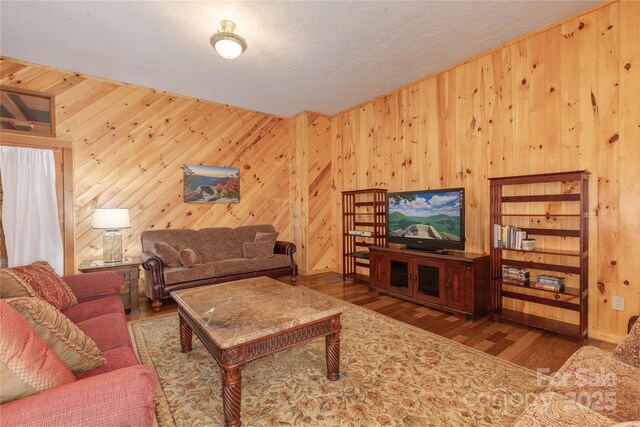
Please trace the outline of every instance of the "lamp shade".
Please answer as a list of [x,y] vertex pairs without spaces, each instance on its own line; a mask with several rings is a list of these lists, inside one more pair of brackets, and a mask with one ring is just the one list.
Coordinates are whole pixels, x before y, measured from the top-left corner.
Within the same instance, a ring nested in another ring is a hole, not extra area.
[[238,57],[243,51],[241,44],[237,41],[232,39],[223,39],[215,42],[215,48],[218,53],[223,57],[227,59],[234,59]]
[[94,213],[92,220],[92,227],[96,229],[111,229],[116,230],[130,227],[129,208],[97,208]]

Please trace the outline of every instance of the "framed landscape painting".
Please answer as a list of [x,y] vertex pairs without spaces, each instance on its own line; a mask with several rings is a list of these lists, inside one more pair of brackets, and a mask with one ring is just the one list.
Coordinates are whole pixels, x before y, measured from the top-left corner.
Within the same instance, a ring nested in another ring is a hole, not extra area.
[[232,168],[212,166],[206,166],[190,164],[184,164],[183,168],[184,172],[184,203],[239,203],[240,193],[239,168]]

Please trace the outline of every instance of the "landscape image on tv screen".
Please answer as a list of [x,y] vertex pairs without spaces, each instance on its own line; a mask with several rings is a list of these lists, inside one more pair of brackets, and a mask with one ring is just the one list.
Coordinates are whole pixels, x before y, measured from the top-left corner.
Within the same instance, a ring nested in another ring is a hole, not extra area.
[[439,240],[457,242],[461,240],[460,231],[461,193],[457,191],[453,192],[443,192],[416,193],[404,194],[389,194],[388,224],[389,236]]

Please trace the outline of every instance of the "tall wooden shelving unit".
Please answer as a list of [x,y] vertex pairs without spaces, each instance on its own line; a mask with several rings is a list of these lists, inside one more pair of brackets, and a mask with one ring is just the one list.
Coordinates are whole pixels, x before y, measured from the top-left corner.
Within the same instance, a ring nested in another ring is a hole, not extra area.
[[[569,172],[494,178],[490,178],[490,221],[491,239],[490,262],[491,286],[491,307],[493,319],[504,319],[579,338],[580,345],[588,335],[588,174],[587,170]],[[528,251],[494,247],[494,224],[513,225],[527,232],[528,236],[536,239],[536,249]],[[516,286],[503,282],[501,277],[503,265],[529,268],[531,273],[531,285],[527,287]],[[565,276],[565,291],[558,292],[532,288],[536,275],[541,273]],[[510,307],[529,306],[525,311],[504,307],[504,298],[511,299]]]
[[[373,246],[384,246],[386,241],[386,189],[365,189],[361,190],[347,191],[342,192],[343,242],[343,277],[359,277],[358,268],[365,270],[369,269],[368,247]],[[370,233],[370,236],[362,236],[349,234],[354,231]],[[363,279],[369,279],[362,273]]]

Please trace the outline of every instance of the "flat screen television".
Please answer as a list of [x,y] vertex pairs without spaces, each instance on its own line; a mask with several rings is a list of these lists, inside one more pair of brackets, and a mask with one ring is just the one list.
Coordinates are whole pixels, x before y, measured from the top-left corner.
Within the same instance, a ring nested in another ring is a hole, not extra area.
[[393,243],[406,244],[408,249],[413,249],[444,252],[448,249],[457,250],[464,250],[465,245],[464,188],[398,192],[390,192],[387,196],[387,241]]

